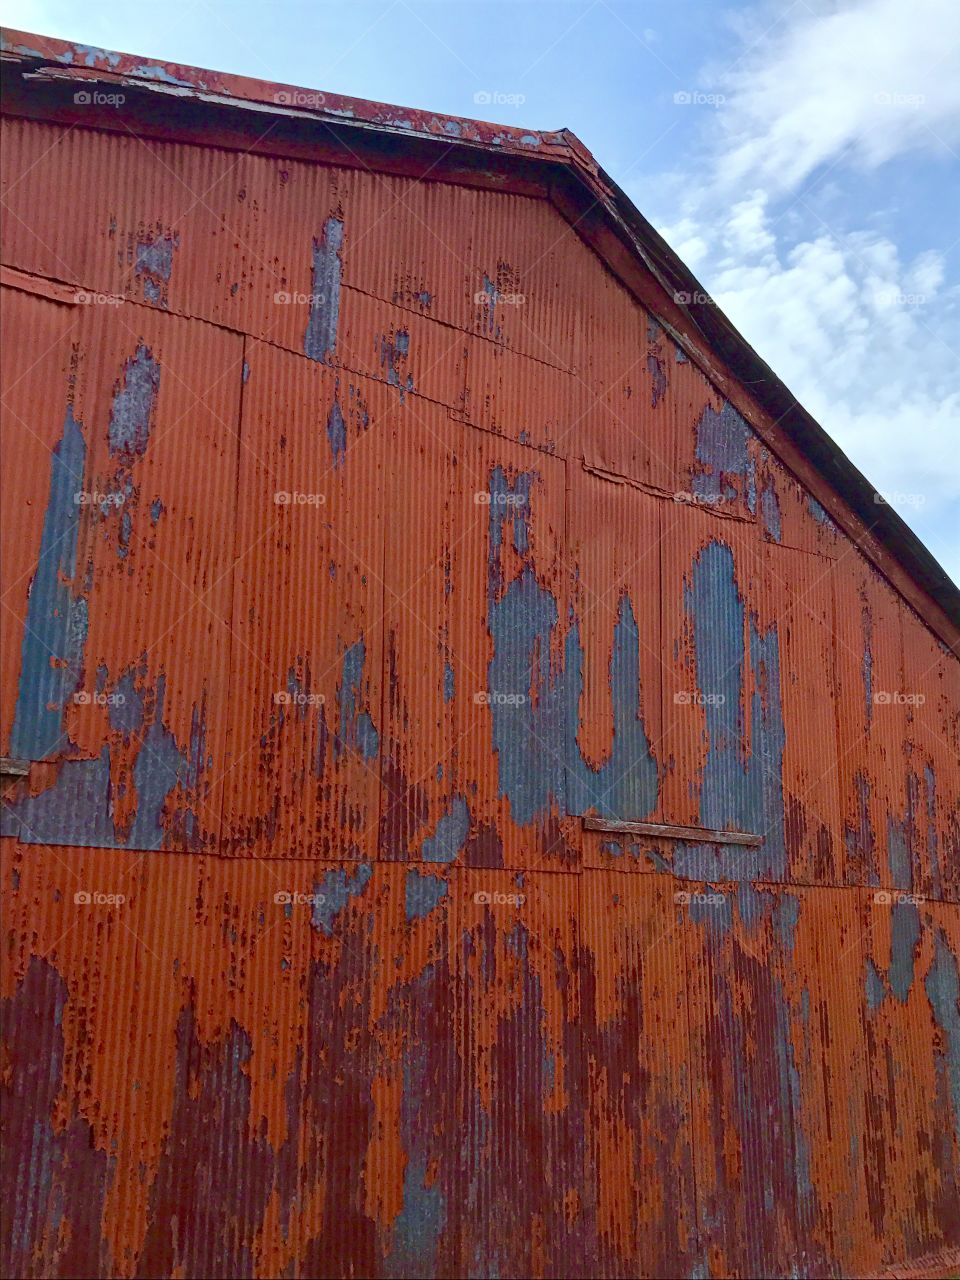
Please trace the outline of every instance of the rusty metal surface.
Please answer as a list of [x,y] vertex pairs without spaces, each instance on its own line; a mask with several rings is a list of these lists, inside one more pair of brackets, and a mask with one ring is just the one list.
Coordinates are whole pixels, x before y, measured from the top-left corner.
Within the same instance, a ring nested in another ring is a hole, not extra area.
[[607,870],[582,876],[580,1005],[587,1115],[584,1190],[593,1233],[585,1273],[613,1277],[638,1275],[667,1277],[696,1274],[700,1257],[693,1159],[696,1136],[691,1123],[691,1080],[682,907],[675,899],[675,884],[665,876],[625,876]]
[[34,770],[3,812],[3,832],[30,840],[131,848],[196,847],[219,839],[219,802],[212,795],[211,765],[224,760],[229,665],[209,658],[230,643],[236,441],[243,340],[233,334],[127,304],[60,308],[17,291],[3,291],[12,317],[25,322],[11,330],[8,355],[17,372],[10,378],[15,399],[4,424],[6,497],[24,516],[4,603],[21,624],[13,642],[15,703],[3,728],[8,754],[34,762]]
[[246,359],[237,466],[237,557],[233,600],[232,661],[247,674],[235,684],[229,759],[224,768],[224,850],[246,856],[365,858],[373,855],[377,834],[383,574],[384,536],[382,502],[386,392],[379,383],[342,379],[330,368],[266,344],[250,345]]
[[[952,1235],[960,1216],[960,1102],[958,987],[960,944],[956,907],[902,892],[862,891],[864,1023],[868,1068],[864,1161],[871,1223],[878,1239],[883,1241],[886,1264],[956,1243]],[[916,1248],[919,1241],[929,1242],[930,1248]]]
[[697,1144],[695,1155],[704,1249],[716,1274],[874,1274],[883,1237],[867,1225],[864,1173],[864,1044],[859,1016],[862,966],[856,895],[835,889],[799,890],[744,884],[738,888],[692,884],[685,906],[691,1049],[695,1077],[703,1081],[693,1098],[695,1132],[715,1135],[712,1142]]
[[[37,1276],[854,1275],[947,1273],[960,1249],[960,665],[737,408],[732,393],[611,275],[549,200],[233,149],[228,139],[158,140],[17,117],[4,119],[2,743],[4,945],[5,1273]],[[584,819],[749,833],[743,846],[584,828]],[[143,80],[144,68],[91,51],[87,71]]]
[[285,863],[22,846],[6,840],[3,871],[8,917],[4,1015],[10,1140],[24,1155],[9,1167],[8,1195],[23,1208],[4,1263],[11,1274],[160,1274],[227,1275],[463,1274],[479,1265],[487,1273],[586,1275],[880,1274],[882,1267],[956,1247],[958,941],[953,913],[874,891],[851,890],[715,885],[610,871],[581,876],[379,864]]
[[908,723],[906,736],[907,782],[911,819],[909,827],[914,892],[960,904],[960,785],[956,783],[957,762],[960,758],[960,665],[926,629],[918,628],[910,611],[904,608],[902,623],[904,646],[904,693],[916,695],[907,705]]
[[[838,559],[833,572],[837,605],[836,652],[838,687],[846,693],[837,703],[840,799],[843,825],[845,879],[852,884],[891,885],[905,891],[912,888],[909,840],[909,800],[905,748],[908,720],[903,664],[903,623],[908,619],[879,578],[859,556],[852,553]],[[908,692],[926,697],[923,689]]]
[[[19,476],[18,494],[4,491],[8,516],[15,510],[17,518],[0,521],[4,586],[4,607],[0,613],[0,671],[0,734],[3,755],[12,755],[11,733],[17,708],[21,646],[28,607],[27,589],[34,572],[44,531],[44,520],[51,480],[51,456],[62,435],[65,408],[63,393],[69,371],[69,332],[76,319],[70,309],[11,290],[2,290],[7,337],[0,347],[4,424],[0,445],[0,459],[4,473]],[[50,555],[54,565],[69,556],[70,547],[63,545]],[[64,478],[68,499],[72,497],[67,473]]]

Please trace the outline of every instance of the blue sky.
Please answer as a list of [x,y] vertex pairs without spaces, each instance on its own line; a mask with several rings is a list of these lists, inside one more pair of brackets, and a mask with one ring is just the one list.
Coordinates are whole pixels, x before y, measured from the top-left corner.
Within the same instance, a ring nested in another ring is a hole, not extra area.
[[724,5],[710,0],[476,0],[314,0],[310,3],[195,0],[143,7],[124,0],[6,0],[5,23],[82,42],[337,92],[541,129],[571,128],[680,253],[758,351],[924,540],[955,580],[960,580],[960,4],[955,0],[748,0]]

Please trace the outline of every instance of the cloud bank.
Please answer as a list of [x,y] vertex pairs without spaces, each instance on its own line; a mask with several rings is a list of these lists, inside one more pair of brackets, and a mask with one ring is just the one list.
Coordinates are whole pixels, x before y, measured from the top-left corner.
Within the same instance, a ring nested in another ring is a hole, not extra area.
[[[744,51],[733,68],[706,70],[704,83],[723,103],[704,115],[700,186],[684,178],[681,216],[659,228],[742,332],[817,419],[928,544],[955,579],[960,579],[960,274],[956,244],[934,245],[909,253],[873,225],[850,225],[864,177],[881,171],[892,209],[906,163],[936,191],[941,158],[960,158],[960,6],[953,0],[863,0],[814,7],[794,5],[780,22],[765,12],[740,31]],[[875,224],[868,210],[858,220]]]

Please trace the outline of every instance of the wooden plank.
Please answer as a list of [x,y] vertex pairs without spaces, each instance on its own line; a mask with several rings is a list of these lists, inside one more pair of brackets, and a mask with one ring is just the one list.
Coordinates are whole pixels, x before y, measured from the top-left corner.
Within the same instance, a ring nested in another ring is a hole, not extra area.
[[763,836],[749,833],[645,822],[621,822],[585,817],[583,823],[584,829],[615,833],[626,833],[701,843],[718,843],[744,845],[758,848],[763,842]]

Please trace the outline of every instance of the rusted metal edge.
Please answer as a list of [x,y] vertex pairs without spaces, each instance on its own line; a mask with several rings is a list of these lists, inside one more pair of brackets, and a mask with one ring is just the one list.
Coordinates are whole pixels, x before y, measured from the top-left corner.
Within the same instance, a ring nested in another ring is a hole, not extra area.
[[[29,63],[55,63],[84,80],[93,68],[99,77],[144,89],[178,89],[184,97],[211,108],[257,104],[314,122],[321,121],[358,133],[401,134],[413,145],[428,142],[450,149],[483,150],[515,165],[534,158],[551,163],[558,180],[551,195],[554,204],[621,281],[654,312],[696,362],[713,378],[777,456],[803,483],[945,645],[960,655],[960,590],[921,541],[889,505],[877,501],[877,491],[739,333],[695,277],[620,188],[569,130],[541,133],[411,110],[190,67],[148,63],[137,57],[8,29],[0,39],[6,59]],[[678,304],[677,294],[705,299]],[[313,98],[319,105],[303,109],[302,100]],[[732,376],[717,368],[714,352]],[[639,274],[648,272],[652,280],[638,283]],[[736,378],[750,389],[737,392]]]
[[346,96],[293,85],[178,64],[157,62],[135,55],[80,44],[5,27],[0,34],[0,49],[5,60],[55,65],[65,74],[88,80],[94,78],[204,99],[218,105],[264,108],[271,112],[346,124],[461,145],[465,144],[535,156],[542,152],[559,153],[578,165],[596,163],[581,144],[572,146],[566,131],[538,131]]
[[612,833],[634,834],[652,837],[698,843],[731,844],[758,847],[763,844],[764,836],[750,833],[646,822],[618,821],[586,817],[582,819],[584,829]]

